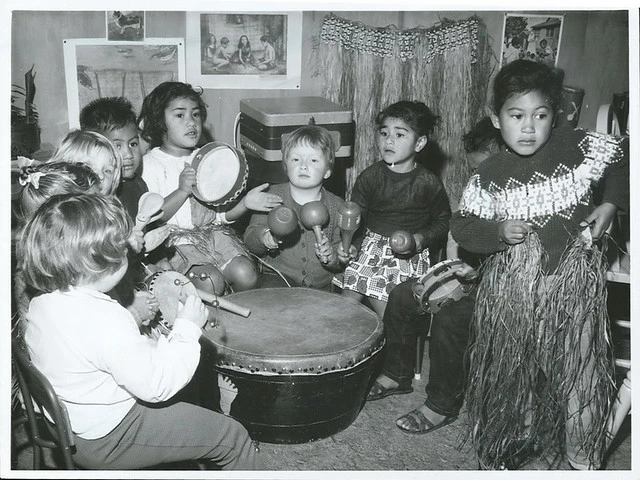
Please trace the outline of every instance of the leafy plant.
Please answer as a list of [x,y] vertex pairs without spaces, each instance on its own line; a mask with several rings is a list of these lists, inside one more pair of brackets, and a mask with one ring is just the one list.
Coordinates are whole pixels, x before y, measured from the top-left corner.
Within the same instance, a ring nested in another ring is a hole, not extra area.
[[12,140],[11,149],[12,157],[19,155],[23,155],[27,156],[40,149],[40,133],[38,123],[38,113],[34,103],[34,100],[36,92],[34,66],[25,73],[25,83],[24,87],[12,83],[11,108],[11,124]]

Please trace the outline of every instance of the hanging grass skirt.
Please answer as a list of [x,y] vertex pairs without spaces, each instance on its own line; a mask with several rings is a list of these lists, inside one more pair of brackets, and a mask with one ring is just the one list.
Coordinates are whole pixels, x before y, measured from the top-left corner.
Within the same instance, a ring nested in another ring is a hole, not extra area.
[[[519,457],[521,461],[526,460],[524,452],[549,451],[564,453],[565,432],[581,441],[584,453],[594,465],[598,465],[605,439],[605,424],[614,389],[608,318],[606,308],[606,260],[598,247],[587,247],[580,238],[572,241],[553,275],[545,276],[541,269],[544,253],[537,234],[533,233],[523,242],[491,256],[483,265],[473,322],[469,385],[465,396],[470,422],[470,437],[481,465],[486,468],[497,469]],[[576,412],[582,412],[588,406],[592,420],[586,424],[576,421]],[[578,402],[568,414],[569,398]]]
[[408,258],[398,258],[390,247],[390,238],[367,230],[358,257],[349,263],[344,272],[334,277],[333,283],[343,289],[355,291],[365,295],[386,302],[389,294],[394,287],[410,278],[417,278],[425,273],[429,266],[429,253],[427,249]]

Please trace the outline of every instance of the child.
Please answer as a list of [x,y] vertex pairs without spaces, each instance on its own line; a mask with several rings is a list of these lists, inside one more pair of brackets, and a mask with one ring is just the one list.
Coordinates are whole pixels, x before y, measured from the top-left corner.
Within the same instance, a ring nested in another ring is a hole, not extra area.
[[[508,148],[485,161],[471,178],[462,195],[459,211],[454,214],[451,224],[452,237],[467,251],[491,255],[483,268],[474,321],[475,342],[471,350],[471,372],[467,394],[467,405],[472,422],[474,446],[482,467],[497,468],[523,462],[533,445],[563,449],[572,469],[595,469],[600,467],[607,411],[611,392],[613,367],[608,361],[606,325],[596,324],[606,321],[586,315],[584,303],[604,299],[566,298],[552,305],[544,301],[553,291],[548,285],[571,272],[556,268],[566,260],[565,248],[589,225],[592,238],[598,240],[609,225],[617,208],[628,208],[627,144],[622,139],[580,130],[552,129],[561,94],[561,79],[551,67],[535,62],[516,59],[497,74],[493,88],[492,120]],[[576,302],[574,330],[554,324],[563,302]],[[604,182],[602,203],[594,209],[592,205],[592,186],[602,178]],[[588,284],[596,279],[596,264],[587,266]],[[509,297],[495,292],[491,285],[510,287]],[[496,259],[510,269],[508,278],[501,276]],[[514,276],[533,272],[520,283]],[[562,351],[560,362],[549,353]],[[505,355],[504,351],[519,352],[514,364],[513,353]],[[503,301],[503,308],[490,308],[499,301]],[[582,359],[575,364],[570,362],[577,355]],[[539,307],[546,305],[552,312]]]
[[[382,372],[376,379],[366,401],[375,401],[391,395],[406,394],[413,391],[411,384],[414,375],[417,337],[430,329],[429,352],[429,381],[425,388],[426,398],[423,404],[397,419],[396,424],[403,433],[425,434],[447,425],[456,419],[463,403],[465,374],[468,368],[464,361],[469,338],[469,333],[475,298],[478,257],[460,249],[451,240],[447,254],[448,258],[462,259],[466,264],[459,267],[456,273],[458,280],[469,288],[468,294],[457,301],[443,305],[438,312],[428,316],[416,302],[414,292],[416,279],[406,280],[392,290],[383,316],[386,338],[386,351]],[[463,138],[466,160],[472,172],[486,159],[500,150],[500,131],[494,128],[489,117],[485,117],[472,128]]]
[[101,193],[108,194],[114,194],[119,186],[122,167],[122,157],[113,144],[103,135],[96,132],[80,130],[72,130],[62,138],[49,162],[61,162],[84,163],[90,166],[99,177],[101,184]]
[[[52,162],[33,166],[23,167],[18,180],[22,186],[14,209],[16,215],[14,229],[14,236],[42,204],[51,197],[55,195],[86,193],[99,193],[101,185],[97,175],[88,165],[80,163]],[[140,326],[145,325],[153,319],[158,309],[158,301],[146,291],[135,291],[143,283],[143,275],[131,264],[125,278],[112,290],[107,293],[129,310]],[[14,291],[18,312],[23,318],[26,311],[26,307],[33,292],[27,290],[19,270],[14,276]],[[131,258],[137,258],[135,252],[129,252]],[[132,234],[135,243],[137,238]]]
[[169,400],[190,381],[199,362],[201,328],[207,320],[206,309],[199,298],[191,296],[178,305],[178,315],[170,335],[153,342],[140,334],[133,318],[127,311],[104,294],[119,282],[127,267],[127,241],[132,229],[132,222],[116,197],[80,194],[56,196],[46,201],[27,223],[18,246],[18,262],[24,273],[27,284],[41,293],[31,301],[27,315],[26,344],[33,363],[48,379],[67,409],[76,447],[74,461],[85,469],[138,469],[165,463],[196,459],[210,459],[225,469],[246,469],[261,468],[262,464],[245,429],[237,421],[204,408],[185,403],[170,403],[150,407],[143,403],[159,403]]
[[230,40],[226,37],[222,37],[220,41],[220,46],[218,47],[212,60],[214,66],[214,70],[218,70],[225,66],[229,65],[232,54],[229,50]]
[[[415,157],[425,146],[438,119],[423,102],[401,101],[386,108],[376,116],[377,131],[376,140],[382,159],[364,170],[358,177],[351,193],[351,199],[362,207],[362,224],[366,229],[359,256],[346,267],[343,278],[336,277],[333,282],[343,289],[343,294],[361,301],[364,296],[368,298],[374,310],[382,317],[389,294],[393,287],[409,278],[417,277],[424,274],[429,265],[429,248],[435,247],[445,241],[451,212],[446,192],[442,183],[438,177],[416,162]],[[396,256],[390,246],[390,237],[398,230],[409,231],[415,242],[415,249],[406,255]]]
[[139,198],[149,189],[140,174],[142,158],[140,147],[136,117],[131,102],[123,97],[104,97],[92,101],[81,110],[80,117],[81,129],[95,131],[103,135],[110,140],[122,156],[122,162],[121,181],[116,194],[132,218],[137,218]]
[[264,50],[263,56],[260,58],[256,64],[256,67],[260,70],[269,70],[275,68],[276,64],[275,50],[270,41],[268,37],[263,35],[260,38],[261,43]]
[[162,219],[177,227],[170,237],[176,247],[176,252],[169,260],[175,270],[185,273],[194,264],[213,263],[220,269],[228,283],[235,290],[245,290],[255,287],[257,280],[257,272],[243,245],[227,225],[251,210],[267,211],[280,203],[281,199],[274,195],[262,192],[269,184],[261,185],[251,190],[228,211],[219,211],[196,200],[191,193],[196,181],[196,172],[190,165],[193,153],[198,144],[207,115],[206,107],[200,95],[189,84],[178,82],[165,82],[156,87],[144,100],[140,116],[142,134],[153,148],[144,156],[142,176],[151,191],[159,193],[165,197]]
[[251,45],[249,40],[246,35],[242,35],[239,40],[237,47],[237,49],[233,54],[230,60],[231,63],[237,63],[242,64],[246,68],[254,63],[253,56],[251,52]]
[[[340,233],[337,224],[338,209],[344,201],[325,189],[322,184],[331,174],[335,159],[335,146],[331,136],[327,130],[320,126],[310,125],[299,128],[286,137],[283,146],[283,163],[289,182],[272,186],[269,190],[282,197],[284,205],[294,210],[300,220],[300,213],[303,205],[315,201],[323,201],[329,212],[329,225],[322,231],[322,241],[317,245],[314,232],[303,227],[300,222],[300,229],[284,239],[275,239],[267,227],[267,214],[253,214],[244,235],[245,244],[252,253],[261,256],[266,255],[265,262],[283,275],[291,286],[308,287],[330,291],[332,276],[343,268],[338,258],[336,247],[340,242]],[[284,286],[278,276],[265,271],[260,279],[260,287]]]

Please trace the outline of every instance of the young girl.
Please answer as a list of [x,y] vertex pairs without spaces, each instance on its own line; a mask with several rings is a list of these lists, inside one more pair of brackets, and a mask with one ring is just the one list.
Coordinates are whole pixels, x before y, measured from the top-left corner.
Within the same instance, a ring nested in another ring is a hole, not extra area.
[[[14,238],[17,238],[21,229],[28,220],[43,203],[54,195],[88,193],[100,193],[101,183],[97,175],[88,165],[80,163],[55,162],[23,167],[19,173],[18,180],[22,188],[13,205],[14,215]],[[158,310],[158,302],[147,290],[139,290],[140,276],[135,274],[137,270],[131,264],[131,268],[124,279],[108,294],[122,305],[127,308],[141,326],[150,322]],[[16,310],[20,317],[24,318],[29,300],[33,293],[27,289],[19,269],[14,276],[14,292],[16,304]]]
[[237,47],[237,49],[233,54],[231,58],[231,63],[237,63],[242,64],[245,68],[248,66],[253,64],[254,62],[250,41],[246,35],[242,35],[239,40]]
[[[613,369],[606,303],[605,273],[606,261],[597,243],[610,224],[618,208],[629,210],[628,139],[575,129],[553,128],[562,92],[562,78],[547,64],[517,59],[498,72],[493,85],[492,123],[499,129],[507,148],[483,162],[469,181],[461,197],[460,208],[451,219],[451,236],[466,250],[489,256],[483,264],[472,328],[475,341],[469,352],[471,368],[466,400],[475,451],[483,468],[517,468],[539,449],[563,453],[574,470],[600,469],[606,442],[606,419],[613,397]],[[601,187],[601,203],[595,207],[594,188]]]
[[175,247],[175,253],[169,252],[171,266],[184,274],[194,264],[213,263],[221,270],[228,284],[235,290],[244,290],[256,287],[257,273],[254,263],[240,241],[227,225],[250,210],[268,211],[282,201],[278,196],[261,192],[269,186],[265,184],[251,190],[232,208],[226,212],[217,210],[193,198],[192,189],[196,181],[196,171],[191,167],[192,155],[198,144],[207,115],[206,106],[200,95],[189,84],[178,82],[165,82],[156,87],[144,100],[140,115],[141,133],[153,148],[143,158],[143,177],[150,191],[159,193],[165,197],[162,219],[177,227],[170,238]]
[[262,466],[246,430],[235,420],[207,409],[182,402],[153,407],[144,404],[166,402],[190,381],[199,362],[201,329],[207,318],[206,309],[199,298],[190,295],[183,304],[178,301],[178,315],[170,335],[153,342],[139,333],[136,323],[128,311],[104,294],[118,283],[127,269],[127,243],[133,223],[115,196],[79,194],[55,196],[44,203],[27,223],[18,246],[18,262],[29,286],[41,293],[30,302],[25,338],[28,351],[35,366],[44,374],[67,409],[76,447],[75,462],[86,469],[138,469],[165,463],[197,459],[208,459],[218,463],[222,469],[254,469]]
[[62,138],[49,162],[60,162],[83,163],[89,165],[99,177],[101,184],[101,193],[114,195],[120,183],[122,166],[122,159],[120,154],[112,143],[103,135],[94,131],[78,130],[72,130]]
[[[337,275],[333,282],[343,289],[343,294],[361,301],[364,296],[368,298],[374,310],[382,317],[390,291],[396,285],[410,278],[422,275],[429,266],[429,249],[446,241],[451,212],[444,186],[438,177],[416,162],[415,157],[425,146],[438,118],[422,102],[401,101],[388,107],[378,114],[376,121],[378,127],[376,139],[382,159],[366,169],[358,176],[350,198],[362,207],[362,224],[366,229],[358,257],[346,267],[343,277]],[[405,230],[411,234],[415,243],[415,249],[406,255],[398,255],[391,249],[390,238],[398,230]]]

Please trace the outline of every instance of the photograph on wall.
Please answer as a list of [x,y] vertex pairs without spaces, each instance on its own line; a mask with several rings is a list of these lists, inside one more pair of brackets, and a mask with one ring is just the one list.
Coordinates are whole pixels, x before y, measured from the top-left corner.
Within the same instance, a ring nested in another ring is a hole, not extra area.
[[221,13],[187,12],[187,76],[190,83],[206,88],[300,88],[301,56],[301,13],[286,12],[272,13]]
[[112,10],[106,12],[107,40],[114,41],[145,41],[145,11],[124,11]]
[[115,96],[124,96],[132,102],[135,110],[139,113],[144,97],[159,84],[166,81],[185,81],[184,52],[184,39],[167,38],[146,39],[144,43],[113,42],[96,39],[67,39],[63,41],[64,49],[65,75],[70,128],[79,128],[79,112],[86,105],[97,98]]
[[525,59],[547,64],[551,66],[556,66],[561,42],[564,15],[548,15],[538,14],[534,15],[506,13],[504,21],[500,62],[501,67],[517,59]]

